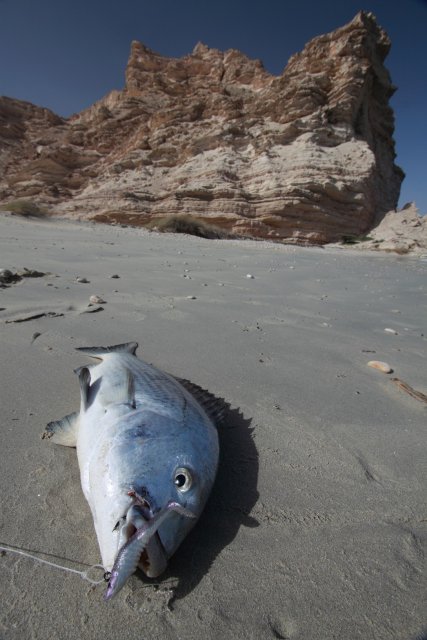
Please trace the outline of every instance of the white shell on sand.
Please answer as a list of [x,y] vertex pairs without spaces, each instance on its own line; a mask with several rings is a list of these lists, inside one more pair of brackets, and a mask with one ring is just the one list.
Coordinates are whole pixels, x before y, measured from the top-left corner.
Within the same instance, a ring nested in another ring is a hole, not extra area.
[[391,328],[385,328],[384,331],[391,334],[396,335],[398,335],[398,332],[395,330]]
[[393,371],[389,364],[385,362],[373,360],[368,362],[368,366],[369,366],[378,370],[384,373],[389,374],[387,373],[392,373]]

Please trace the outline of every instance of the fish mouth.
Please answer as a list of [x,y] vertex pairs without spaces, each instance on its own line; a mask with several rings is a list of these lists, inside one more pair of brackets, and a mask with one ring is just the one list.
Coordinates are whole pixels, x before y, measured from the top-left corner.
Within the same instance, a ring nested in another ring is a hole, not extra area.
[[[197,518],[194,513],[174,500],[170,500],[163,508],[158,511],[148,520],[140,516],[143,523],[134,533],[119,549],[108,579],[108,585],[107,590],[104,595],[104,599],[108,600],[115,596],[138,566],[143,550],[146,549],[150,564],[150,572],[153,573],[152,562],[152,552],[148,548],[159,528],[165,520],[169,519],[174,512],[189,518]],[[132,519],[139,518],[135,515],[135,511],[131,512],[132,506],[129,510]]]
[[[140,496],[138,496],[135,503],[131,505],[126,514],[124,521],[120,526],[119,534],[117,556],[123,547],[139,529],[151,521],[155,515],[148,501]],[[156,578],[164,572],[167,566],[167,555],[157,531],[150,539],[142,551],[138,562],[138,566],[145,574],[148,578]],[[134,497],[133,492],[128,493]]]

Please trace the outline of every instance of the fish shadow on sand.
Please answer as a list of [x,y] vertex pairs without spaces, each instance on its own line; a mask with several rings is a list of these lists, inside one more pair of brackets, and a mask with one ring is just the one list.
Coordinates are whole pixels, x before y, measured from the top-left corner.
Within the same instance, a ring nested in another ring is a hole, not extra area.
[[208,572],[210,567],[220,552],[233,541],[241,526],[256,527],[260,524],[249,515],[259,496],[257,489],[258,469],[258,453],[252,436],[251,419],[246,419],[238,409],[227,409],[223,420],[218,429],[220,448],[219,466],[216,480],[206,507],[199,521],[170,561],[168,570],[162,577],[167,582],[169,578],[177,579],[178,583],[174,588],[174,595],[170,603],[173,607],[173,601],[181,599],[193,590]]

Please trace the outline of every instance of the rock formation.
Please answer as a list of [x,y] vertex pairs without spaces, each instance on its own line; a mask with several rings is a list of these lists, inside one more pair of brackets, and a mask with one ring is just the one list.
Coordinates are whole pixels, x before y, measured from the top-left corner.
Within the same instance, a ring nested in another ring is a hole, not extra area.
[[395,89],[383,64],[391,43],[372,15],[361,11],[348,25],[309,42],[301,53],[292,56],[280,77],[269,74],[258,60],[251,60],[236,50],[221,52],[198,43],[191,54],[177,60],[162,56],[133,41],[126,71],[126,85],[122,91],[113,91],[90,108],[65,120],[47,110],[9,98],[0,98],[0,201],[30,197],[48,205],[52,212],[104,221],[142,224],[152,217],[180,213],[209,218],[210,222],[242,234],[291,241],[327,242],[340,239],[344,234],[361,234],[380,221],[382,215],[397,205],[403,173],[394,163],[393,114],[388,102]]
[[427,215],[421,216],[417,208],[414,203],[408,203],[401,210],[387,212],[379,224],[379,225],[370,231],[368,238],[362,242],[358,242],[353,248],[364,249],[371,249],[392,252],[403,254],[410,252],[413,253],[425,253],[427,250]]

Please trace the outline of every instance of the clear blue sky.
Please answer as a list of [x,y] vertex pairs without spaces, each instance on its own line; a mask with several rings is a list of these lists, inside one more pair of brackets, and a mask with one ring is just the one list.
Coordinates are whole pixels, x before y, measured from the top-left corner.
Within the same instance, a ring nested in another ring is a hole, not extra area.
[[313,37],[330,31],[350,21],[360,9],[371,10],[392,39],[392,49],[386,61],[393,83],[399,88],[392,100],[396,121],[397,162],[407,174],[402,187],[400,206],[414,199],[422,214],[427,212],[427,0],[365,0],[361,2],[350,0],[120,0],[0,0],[0,94],[25,100],[47,107],[61,115],[67,116],[88,106],[111,90],[123,88],[125,68],[132,39],[139,40],[159,53],[169,56],[181,56],[190,52],[198,41],[220,49],[237,48],[251,57],[261,59],[268,71],[279,75],[292,54],[302,49],[305,43]]

